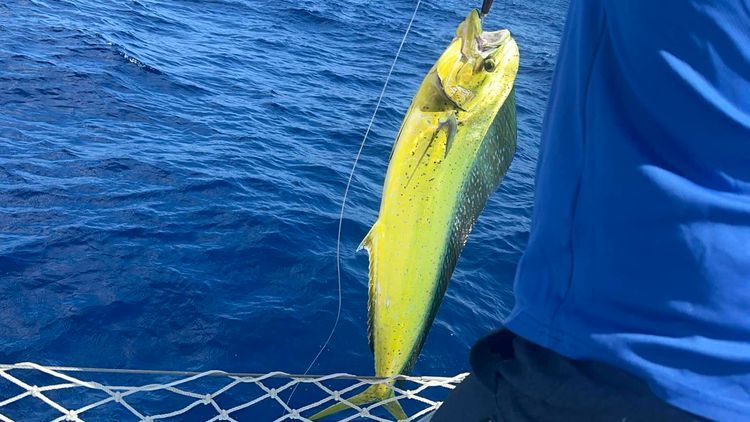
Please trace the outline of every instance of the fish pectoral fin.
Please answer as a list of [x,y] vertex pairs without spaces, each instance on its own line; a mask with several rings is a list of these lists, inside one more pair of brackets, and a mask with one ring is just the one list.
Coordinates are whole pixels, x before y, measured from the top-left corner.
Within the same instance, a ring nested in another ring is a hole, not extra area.
[[439,120],[437,127],[432,134],[430,139],[422,150],[422,152],[411,173],[407,182],[407,186],[408,186],[427,155],[427,151],[432,148],[441,133],[445,133],[443,148],[443,160],[447,157],[449,151],[453,144],[458,126],[458,122],[455,111],[451,111],[444,118]]
[[445,147],[444,158],[447,158],[450,149],[453,144],[457,130],[458,123],[457,118],[455,112],[451,112],[445,119],[439,122],[439,129],[443,129],[447,131],[446,138]]

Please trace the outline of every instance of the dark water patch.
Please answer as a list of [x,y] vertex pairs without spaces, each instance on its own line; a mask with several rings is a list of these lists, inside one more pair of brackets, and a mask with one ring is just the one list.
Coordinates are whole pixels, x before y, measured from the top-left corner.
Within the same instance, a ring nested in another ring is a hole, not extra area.
[[298,23],[306,24],[327,25],[335,25],[341,23],[330,10],[324,10],[325,4],[326,3],[316,2],[315,5],[303,6],[305,5],[290,5],[284,8],[283,12],[289,15],[292,19]]

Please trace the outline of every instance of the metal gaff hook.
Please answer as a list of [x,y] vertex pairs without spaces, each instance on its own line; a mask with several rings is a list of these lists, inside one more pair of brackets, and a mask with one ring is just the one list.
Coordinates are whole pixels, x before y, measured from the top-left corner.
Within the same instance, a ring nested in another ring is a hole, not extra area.
[[493,0],[483,0],[483,2],[480,15],[482,18],[486,16],[489,12],[493,2]]

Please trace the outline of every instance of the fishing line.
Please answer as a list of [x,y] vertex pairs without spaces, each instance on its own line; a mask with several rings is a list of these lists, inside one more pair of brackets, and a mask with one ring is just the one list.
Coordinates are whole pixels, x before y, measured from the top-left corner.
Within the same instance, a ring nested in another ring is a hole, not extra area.
[[[340,261],[340,249],[343,220],[346,203],[355,171],[365,145],[375,120],[394,69],[415,19],[422,0],[417,0],[417,2],[401,41],[386,77],[384,84],[381,90],[374,110],[372,114],[356,155],[350,172],[348,178],[344,192],[340,210],[337,234],[336,257],[337,285],[338,297],[336,318],[328,336],[316,355],[302,375],[307,375],[329,343],[338,325],[341,316],[342,300],[341,270]],[[289,397],[285,403],[290,401],[299,384],[296,384],[292,390]]]

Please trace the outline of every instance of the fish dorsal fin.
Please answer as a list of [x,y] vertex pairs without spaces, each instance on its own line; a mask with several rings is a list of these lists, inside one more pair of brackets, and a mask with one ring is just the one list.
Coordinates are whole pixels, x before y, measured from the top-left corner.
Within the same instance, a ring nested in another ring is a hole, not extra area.
[[368,338],[371,351],[374,353],[374,337],[375,305],[374,301],[376,292],[375,288],[376,284],[376,270],[377,250],[376,246],[379,235],[379,219],[373,225],[358,247],[357,251],[364,249],[368,252],[369,260],[369,280],[368,309]]

